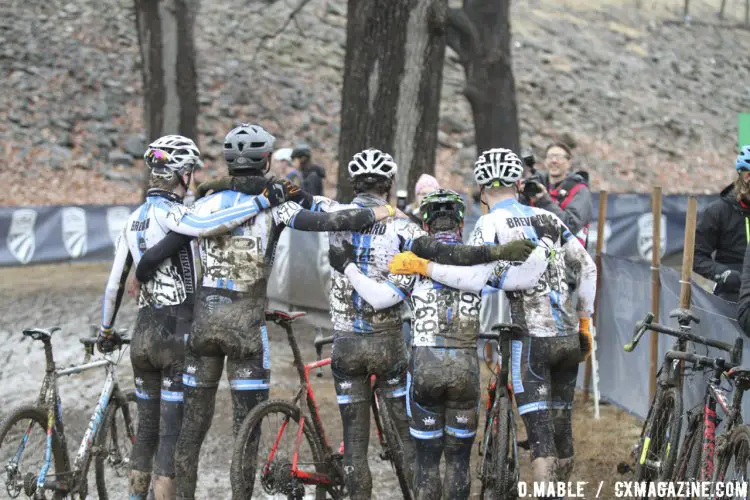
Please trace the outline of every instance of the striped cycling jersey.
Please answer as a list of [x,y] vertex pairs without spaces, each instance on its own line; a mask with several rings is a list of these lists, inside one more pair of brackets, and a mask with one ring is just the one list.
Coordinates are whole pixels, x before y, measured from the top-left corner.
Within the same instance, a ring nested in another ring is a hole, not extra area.
[[[530,335],[540,337],[561,336],[575,334],[578,328],[578,311],[592,313],[596,284],[596,268],[591,258],[578,240],[567,228],[557,216],[540,208],[525,206],[512,198],[495,204],[489,213],[479,218],[469,241],[475,245],[492,244],[504,244],[515,239],[525,238],[536,242],[549,250],[548,266],[535,287],[527,290],[506,292],[509,299],[512,322],[527,330]],[[570,290],[566,278],[566,268],[574,271],[578,281],[576,290]]]

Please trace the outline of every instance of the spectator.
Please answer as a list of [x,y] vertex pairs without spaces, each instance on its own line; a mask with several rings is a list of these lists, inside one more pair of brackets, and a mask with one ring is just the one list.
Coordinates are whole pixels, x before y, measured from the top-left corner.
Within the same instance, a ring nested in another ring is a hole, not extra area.
[[298,145],[292,152],[291,156],[292,160],[292,164],[295,169],[301,173],[302,183],[303,189],[310,194],[315,195],[323,195],[323,180],[326,175],[325,170],[321,167],[311,162],[311,149],[306,145]]
[[302,178],[299,172],[292,164],[292,148],[282,148],[274,152],[272,159],[273,159],[274,170],[276,174],[285,179],[298,186],[302,186]]
[[547,173],[541,173],[533,181],[527,178],[526,183],[535,182],[534,195],[530,197],[530,204],[549,211],[557,215],[572,233],[576,235],[583,246],[587,247],[589,226],[593,219],[593,211],[591,193],[588,186],[588,174],[582,171],[571,172],[571,164],[572,154],[570,149],[565,143],[554,143],[546,147],[546,155],[544,163]]
[[439,183],[436,178],[428,174],[423,173],[419,178],[415,186],[415,197],[413,203],[407,205],[405,212],[408,216],[422,227],[422,221],[420,213],[420,206],[422,201],[426,195],[440,188]]
[[[744,280],[742,274],[743,262],[750,237],[750,145],[745,145],[736,160],[737,179],[720,193],[720,199],[713,202],[700,214],[697,224],[695,239],[694,271],[702,276],[715,282],[714,294],[728,301],[737,302],[741,285]],[[744,312],[743,307],[747,307],[747,296],[737,308]],[[745,292],[745,296],[750,292],[748,283]]]

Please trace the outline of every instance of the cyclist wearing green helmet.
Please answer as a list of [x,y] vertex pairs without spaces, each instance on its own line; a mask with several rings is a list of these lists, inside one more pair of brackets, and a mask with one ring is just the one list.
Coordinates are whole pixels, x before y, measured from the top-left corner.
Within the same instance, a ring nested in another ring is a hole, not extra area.
[[[461,281],[463,290],[448,287],[431,278],[417,275],[390,275],[383,281],[368,277],[356,264],[355,250],[346,241],[340,247],[332,246],[330,252],[331,265],[349,279],[356,292],[376,310],[384,310],[409,297],[413,318],[412,354],[407,379],[407,414],[409,418],[409,431],[416,444],[417,454],[414,488],[416,498],[468,498],[470,487],[470,455],[476,432],[480,397],[479,368],[476,344],[481,300],[479,292],[488,280],[509,290],[519,290],[534,286],[546,267],[546,252],[538,246],[525,263],[518,265],[502,261],[470,267],[433,265],[432,269],[440,276],[452,275],[453,279]],[[450,244],[461,243],[465,204],[461,197],[451,190],[438,189],[425,197],[420,205],[422,225],[435,240]],[[443,452],[446,457],[445,477],[441,481],[439,467]]]

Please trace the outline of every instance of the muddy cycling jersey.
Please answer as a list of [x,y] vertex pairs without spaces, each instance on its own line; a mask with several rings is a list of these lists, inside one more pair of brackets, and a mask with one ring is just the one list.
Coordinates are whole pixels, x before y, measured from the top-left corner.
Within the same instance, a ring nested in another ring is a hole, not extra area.
[[[388,265],[393,256],[403,250],[408,250],[413,240],[428,234],[408,219],[389,218],[378,222],[358,232],[338,232],[329,234],[330,243],[340,247],[342,241],[348,241],[355,249],[357,266],[365,275],[383,282],[389,275]],[[356,290],[346,276],[332,269],[329,300],[334,330],[359,333],[374,333],[400,331],[401,325],[401,310],[398,304],[379,310],[374,309]],[[386,202],[371,196],[358,195],[351,205],[342,204],[315,196],[313,209],[330,213],[355,207],[376,206]],[[396,280],[407,279],[410,277],[397,277]]]
[[[106,288],[102,311],[102,327],[110,328],[114,321],[122,296],[127,275],[133,262],[138,263],[146,251],[162,241],[168,232],[175,231],[192,236],[204,236],[231,229],[269,206],[266,198],[262,196],[248,197],[243,204],[209,214],[198,214],[183,205],[181,198],[171,192],[152,188],[147,193],[146,201],[132,213],[126,222],[116,244],[115,258]],[[139,301],[139,307],[151,306],[160,307],[186,305],[190,308],[196,288],[195,257],[194,247],[182,244],[175,254],[159,263],[153,278],[143,285]]]
[[[579,326],[576,311],[592,314],[596,283],[596,268],[591,258],[575,236],[567,229],[557,216],[542,209],[522,205],[513,198],[496,203],[489,213],[479,218],[469,241],[475,245],[487,245],[504,244],[514,239],[527,238],[547,248],[550,254],[546,270],[534,288],[522,291],[506,292],[509,299],[512,320],[533,336],[540,337],[575,335]],[[566,268],[571,269],[578,278],[577,303],[573,305],[574,297],[566,281]]]
[[[515,263],[500,261],[467,267],[433,264],[432,278],[413,275],[388,275],[387,280],[379,281],[367,276],[354,264],[347,266],[344,273],[361,298],[376,310],[387,308],[408,299],[412,312],[412,345],[416,347],[444,347],[471,348],[476,346],[476,337],[479,327],[481,298],[479,293],[486,284],[509,291],[529,289],[535,285],[546,269],[548,250],[538,246],[524,263]],[[451,243],[458,243],[457,239]]]

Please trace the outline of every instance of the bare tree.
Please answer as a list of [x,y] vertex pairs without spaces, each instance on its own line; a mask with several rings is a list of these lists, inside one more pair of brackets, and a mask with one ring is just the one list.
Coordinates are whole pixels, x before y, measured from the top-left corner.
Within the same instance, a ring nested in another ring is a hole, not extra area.
[[197,0],[135,0],[136,19],[141,60],[145,102],[145,119],[148,141],[153,140],[165,134],[181,134],[197,141],[197,126],[198,102],[197,79],[195,61],[194,24],[199,4]]
[[512,68],[510,14],[510,0],[464,0],[462,9],[449,9],[447,43],[457,54],[466,74],[466,87],[463,92],[470,104],[474,120],[476,143],[478,152],[495,147],[504,147],[519,151],[519,132],[514,78]]
[[339,149],[338,200],[349,201],[353,194],[348,177],[346,165],[356,152],[369,147],[376,147],[393,155],[400,169],[397,179],[397,188],[412,191],[418,177],[423,172],[433,173],[437,144],[437,131],[445,45],[446,0],[348,0],[346,49],[342,99],[341,128]]

